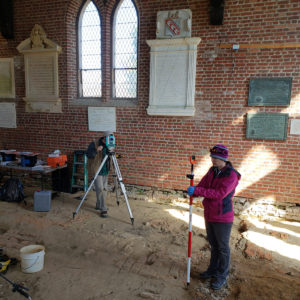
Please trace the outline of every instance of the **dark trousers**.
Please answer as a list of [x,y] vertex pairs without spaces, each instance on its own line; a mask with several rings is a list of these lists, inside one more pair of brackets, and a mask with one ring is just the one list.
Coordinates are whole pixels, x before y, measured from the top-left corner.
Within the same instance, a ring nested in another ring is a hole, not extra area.
[[218,278],[226,279],[228,275],[229,271],[230,261],[230,248],[229,244],[231,229],[233,223],[229,223],[207,222],[206,220],[206,229],[207,237],[211,247],[211,254],[210,263],[207,271],[213,274]]

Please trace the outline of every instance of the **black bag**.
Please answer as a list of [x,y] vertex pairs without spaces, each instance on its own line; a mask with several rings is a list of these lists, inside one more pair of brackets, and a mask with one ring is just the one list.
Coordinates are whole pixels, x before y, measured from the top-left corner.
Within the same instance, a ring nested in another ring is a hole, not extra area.
[[17,178],[9,178],[0,189],[0,198],[2,201],[13,202],[19,202],[23,201],[25,197],[23,185],[21,181]]
[[97,156],[97,151],[96,147],[95,142],[91,142],[88,147],[86,152],[88,159],[92,159],[95,158],[96,154]]

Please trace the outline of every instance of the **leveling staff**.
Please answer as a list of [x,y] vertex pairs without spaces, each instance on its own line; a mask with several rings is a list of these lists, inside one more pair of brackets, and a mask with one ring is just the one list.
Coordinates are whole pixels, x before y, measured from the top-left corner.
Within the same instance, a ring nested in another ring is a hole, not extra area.
[[[106,161],[94,182],[95,184],[97,201],[96,202],[96,209],[100,211],[100,216],[104,218],[107,217],[107,208],[105,203],[107,195],[108,183],[108,175],[110,168],[110,156]],[[90,143],[87,150],[88,164],[88,172],[94,176],[99,168],[101,163],[104,158],[109,152],[106,146],[105,142],[106,136],[99,137],[98,143],[94,142]]]

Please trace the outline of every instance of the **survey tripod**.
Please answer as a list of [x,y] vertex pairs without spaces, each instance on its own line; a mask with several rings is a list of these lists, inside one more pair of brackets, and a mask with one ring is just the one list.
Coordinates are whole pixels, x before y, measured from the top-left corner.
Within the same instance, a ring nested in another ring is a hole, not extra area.
[[125,199],[130,218],[132,225],[134,224],[134,220],[130,207],[129,202],[126,191],[125,186],[122,180],[122,177],[118,164],[114,149],[115,149],[114,144],[114,139],[113,135],[111,135],[106,137],[106,146],[108,150],[108,154],[106,154],[99,167],[93,179],[88,188],[81,201],[76,210],[73,214],[73,219],[74,219],[80,208],[85,200],[95,181],[98,175],[109,157],[111,157],[113,162],[115,173],[115,177],[117,178],[117,182],[115,180],[115,185],[117,200],[117,204],[119,205],[118,195],[116,183],[118,182],[119,182],[121,189]]

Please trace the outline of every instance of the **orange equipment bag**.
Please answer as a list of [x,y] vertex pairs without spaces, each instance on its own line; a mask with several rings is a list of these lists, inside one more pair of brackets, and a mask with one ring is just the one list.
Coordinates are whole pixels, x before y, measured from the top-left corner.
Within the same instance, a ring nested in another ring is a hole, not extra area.
[[56,168],[56,167],[65,165],[67,161],[67,155],[58,155],[60,156],[52,157],[48,157],[48,162],[47,160],[48,165],[52,167],[52,168]]

